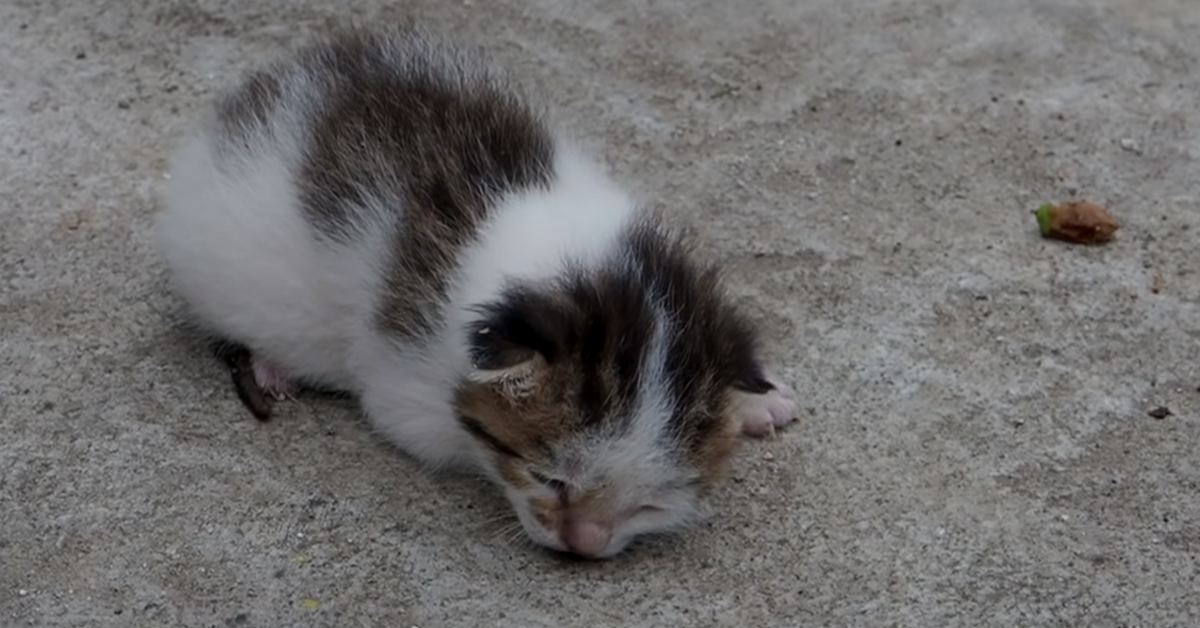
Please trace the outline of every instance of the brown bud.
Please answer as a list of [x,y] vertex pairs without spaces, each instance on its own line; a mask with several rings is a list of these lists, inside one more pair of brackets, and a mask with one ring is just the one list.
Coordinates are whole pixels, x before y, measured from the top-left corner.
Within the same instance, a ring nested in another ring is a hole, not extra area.
[[1090,244],[1106,242],[1112,239],[1119,226],[1110,214],[1101,206],[1085,201],[1073,201],[1057,205],[1044,205],[1038,209],[1036,213],[1040,231],[1044,237],[1050,237],[1074,243]]

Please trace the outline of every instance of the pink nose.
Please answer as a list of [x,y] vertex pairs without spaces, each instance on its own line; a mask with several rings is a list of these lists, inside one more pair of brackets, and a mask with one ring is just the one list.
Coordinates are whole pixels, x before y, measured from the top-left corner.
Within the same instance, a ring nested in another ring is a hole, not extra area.
[[568,520],[563,527],[561,535],[563,541],[571,552],[586,557],[594,557],[599,555],[607,548],[612,536],[611,527],[585,520]]

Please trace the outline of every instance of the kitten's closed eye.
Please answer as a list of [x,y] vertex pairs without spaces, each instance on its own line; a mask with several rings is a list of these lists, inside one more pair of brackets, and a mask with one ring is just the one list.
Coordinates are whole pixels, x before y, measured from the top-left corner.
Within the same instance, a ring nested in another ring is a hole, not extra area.
[[504,456],[519,459],[521,458],[520,454],[491,434],[483,425],[479,420],[460,414],[457,417],[459,422],[473,437],[482,442],[495,452]]
[[538,471],[530,470],[529,473],[534,480],[549,488],[557,493],[561,493],[567,490],[567,486],[564,481],[552,478]]

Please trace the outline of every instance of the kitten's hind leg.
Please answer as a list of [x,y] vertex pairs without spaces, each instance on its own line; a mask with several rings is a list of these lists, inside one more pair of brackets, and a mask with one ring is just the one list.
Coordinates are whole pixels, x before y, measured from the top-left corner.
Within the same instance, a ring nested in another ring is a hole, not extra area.
[[246,346],[222,341],[217,348],[218,354],[227,365],[230,371],[234,386],[240,400],[255,417],[262,421],[270,420],[271,405],[275,401],[294,398],[298,388],[287,376],[283,370],[260,356],[254,354]]
[[250,364],[255,381],[262,391],[275,400],[294,399],[299,389],[298,385],[293,382],[281,368],[257,354],[252,354]]

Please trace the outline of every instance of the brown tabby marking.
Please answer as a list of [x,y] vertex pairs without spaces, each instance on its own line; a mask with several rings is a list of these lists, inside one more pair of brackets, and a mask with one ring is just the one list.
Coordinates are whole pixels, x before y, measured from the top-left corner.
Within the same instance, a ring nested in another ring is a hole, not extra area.
[[242,140],[246,134],[262,128],[268,122],[270,113],[279,100],[282,90],[280,79],[269,71],[258,71],[250,75],[237,89],[218,101],[216,105],[216,120],[226,139],[233,140]]
[[[350,32],[337,39],[333,46],[309,54],[307,65],[325,84],[324,102],[312,130],[312,148],[301,170],[302,201],[311,221],[326,235],[335,239],[352,238],[366,205],[382,204],[395,214],[388,217],[395,226],[391,263],[379,319],[382,326],[401,337],[422,337],[437,328],[440,306],[461,250],[475,239],[479,228],[504,194],[549,185],[553,151],[552,138],[537,114],[474,55],[415,35],[399,41],[363,32]],[[389,62],[398,55],[407,63],[402,68]]]

